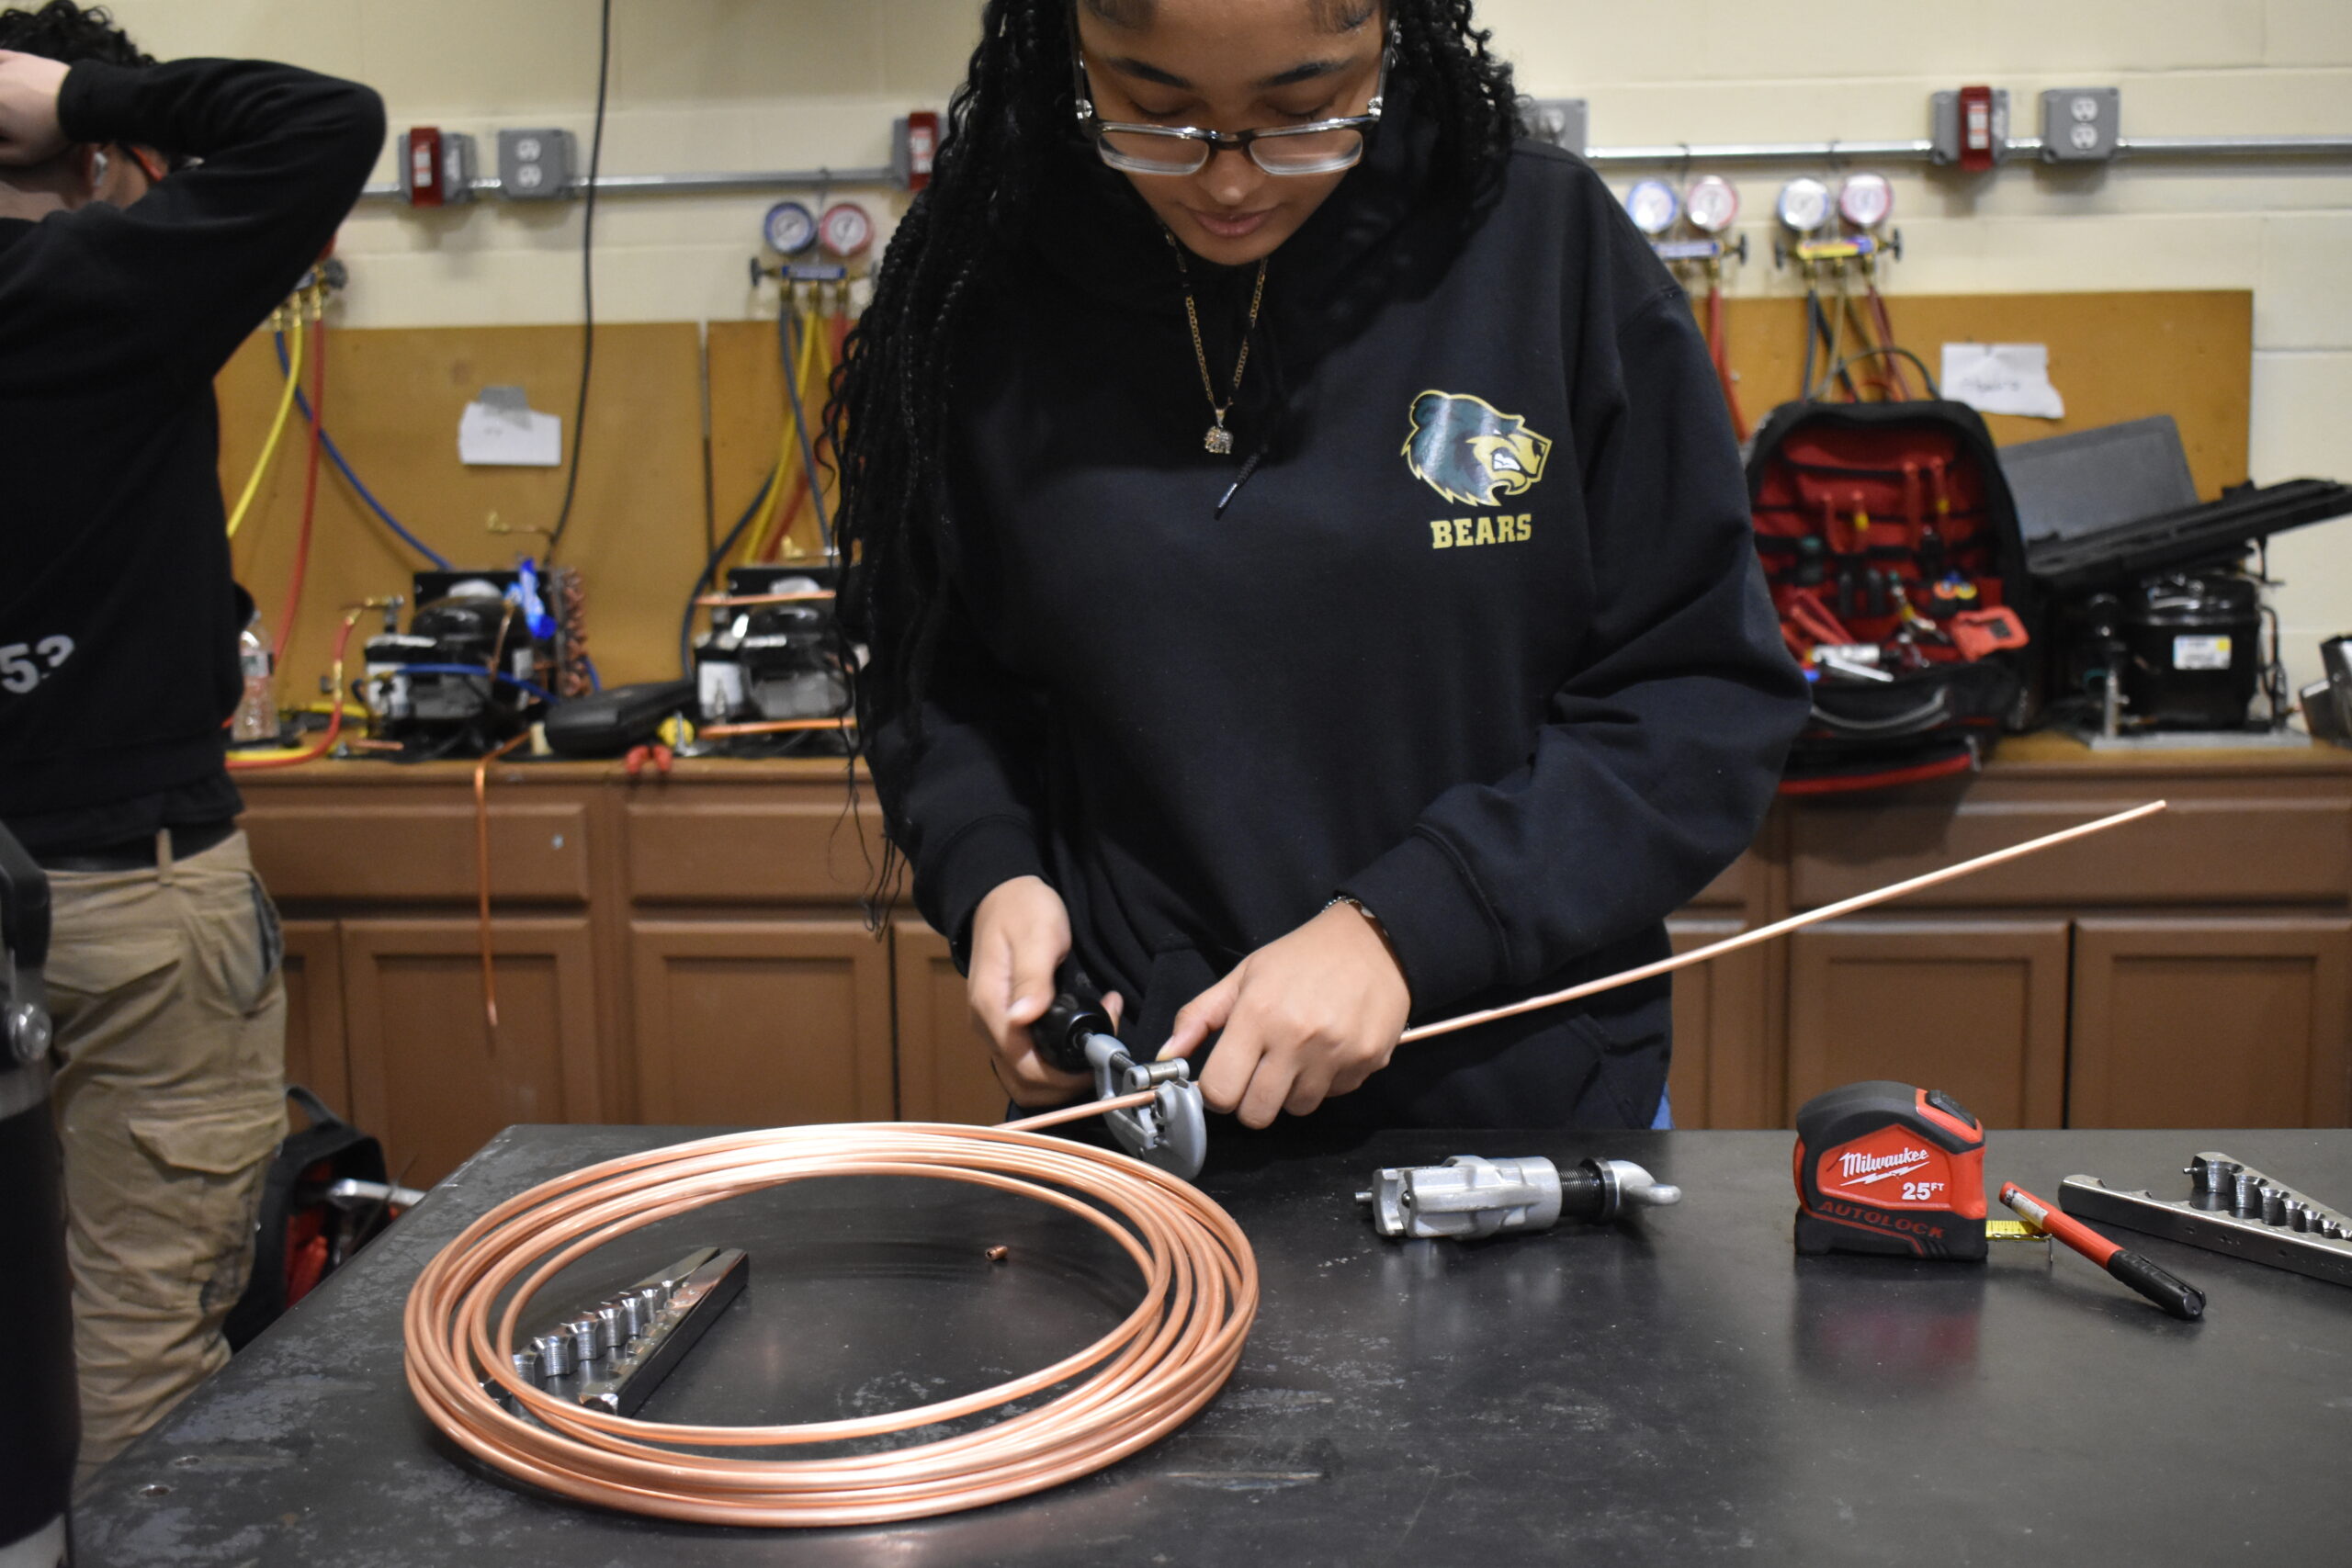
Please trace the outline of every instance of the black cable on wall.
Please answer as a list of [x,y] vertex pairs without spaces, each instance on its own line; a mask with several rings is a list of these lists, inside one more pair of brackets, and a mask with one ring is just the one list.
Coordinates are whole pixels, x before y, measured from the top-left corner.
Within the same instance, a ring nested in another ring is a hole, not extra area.
[[582,247],[582,278],[583,307],[583,333],[568,474],[559,514],[548,539],[545,560],[551,565],[568,529],[575,501],[593,371],[595,325],[594,297],[594,235],[602,143],[605,126],[612,28],[612,0],[600,0],[599,52],[596,96],[584,200]]

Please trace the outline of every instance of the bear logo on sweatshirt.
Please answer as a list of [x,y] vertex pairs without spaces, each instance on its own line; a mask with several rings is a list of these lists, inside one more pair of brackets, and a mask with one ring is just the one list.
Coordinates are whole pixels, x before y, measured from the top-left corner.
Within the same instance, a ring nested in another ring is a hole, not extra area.
[[1403,451],[1410,471],[1449,502],[1488,507],[1503,497],[1523,494],[1542,479],[1553,442],[1529,429],[1522,416],[1506,413],[1476,396],[1431,390],[1418,395],[1410,410],[1410,431]]

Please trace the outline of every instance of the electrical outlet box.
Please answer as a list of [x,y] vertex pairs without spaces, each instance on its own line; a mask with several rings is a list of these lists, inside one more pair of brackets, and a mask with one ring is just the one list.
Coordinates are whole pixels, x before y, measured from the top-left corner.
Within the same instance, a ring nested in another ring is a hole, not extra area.
[[503,197],[516,200],[556,199],[571,195],[575,181],[576,142],[571,131],[560,129],[502,130],[498,135],[499,175]]
[[1525,113],[1532,136],[1582,156],[1589,147],[1589,100],[1575,98],[1571,99],[1533,99],[1527,102]]
[[[1935,165],[1987,168],[2006,160],[2010,130],[2009,94],[2006,88],[1991,89],[1987,100],[1976,90],[1939,91],[1930,97],[1931,161]],[[1974,103],[1988,100],[1989,107],[1979,121]],[[1963,106],[1964,96],[1972,101]]]
[[2047,163],[2104,162],[2115,156],[2120,141],[2120,89],[2111,86],[2049,89],[2041,94],[2041,158]]
[[469,134],[420,126],[400,134],[397,158],[401,193],[411,206],[426,207],[468,203],[475,199],[472,186],[477,171],[476,140]]

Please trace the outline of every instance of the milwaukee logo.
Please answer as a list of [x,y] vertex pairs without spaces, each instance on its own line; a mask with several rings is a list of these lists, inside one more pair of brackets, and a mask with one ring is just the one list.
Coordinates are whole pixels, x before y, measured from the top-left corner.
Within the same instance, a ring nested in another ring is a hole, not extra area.
[[1917,1168],[1928,1161],[1929,1154],[1925,1148],[1910,1147],[1883,1156],[1849,1152],[1841,1156],[1840,1179],[1854,1184],[1869,1184]]

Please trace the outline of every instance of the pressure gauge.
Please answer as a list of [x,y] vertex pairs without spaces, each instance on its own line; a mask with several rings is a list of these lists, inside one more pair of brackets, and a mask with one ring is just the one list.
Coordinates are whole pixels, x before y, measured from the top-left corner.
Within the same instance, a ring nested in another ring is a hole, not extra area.
[[1789,182],[1781,188],[1777,204],[1777,213],[1783,225],[1797,234],[1810,234],[1823,228],[1829,220],[1832,210],[1831,192],[1823,182],[1808,177],[1799,177]]
[[768,245],[781,255],[791,256],[803,253],[815,243],[818,236],[817,218],[807,206],[796,201],[787,200],[777,203],[768,210],[763,226]]
[[1855,229],[1865,231],[1873,231],[1885,221],[1892,213],[1894,198],[1891,184],[1885,176],[1872,173],[1857,173],[1846,178],[1838,194],[1838,211]]
[[1653,238],[1660,237],[1671,230],[1680,214],[1681,203],[1672,187],[1663,181],[1653,178],[1640,181],[1631,187],[1624,199],[1625,208],[1638,230]]
[[1709,175],[1694,179],[1684,197],[1684,205],[1692,227],[1706,234],[1718,235],[1727,231],[1736,220],[1739,209],[1739,197],[1736,186],[1722,175]]
[[845,260],[861,255],[870,247],[874,235],[873,221],[864,208],[854,203],[842,202],[829,208],[820,220],[820,235],[824,249],[831,255]]

